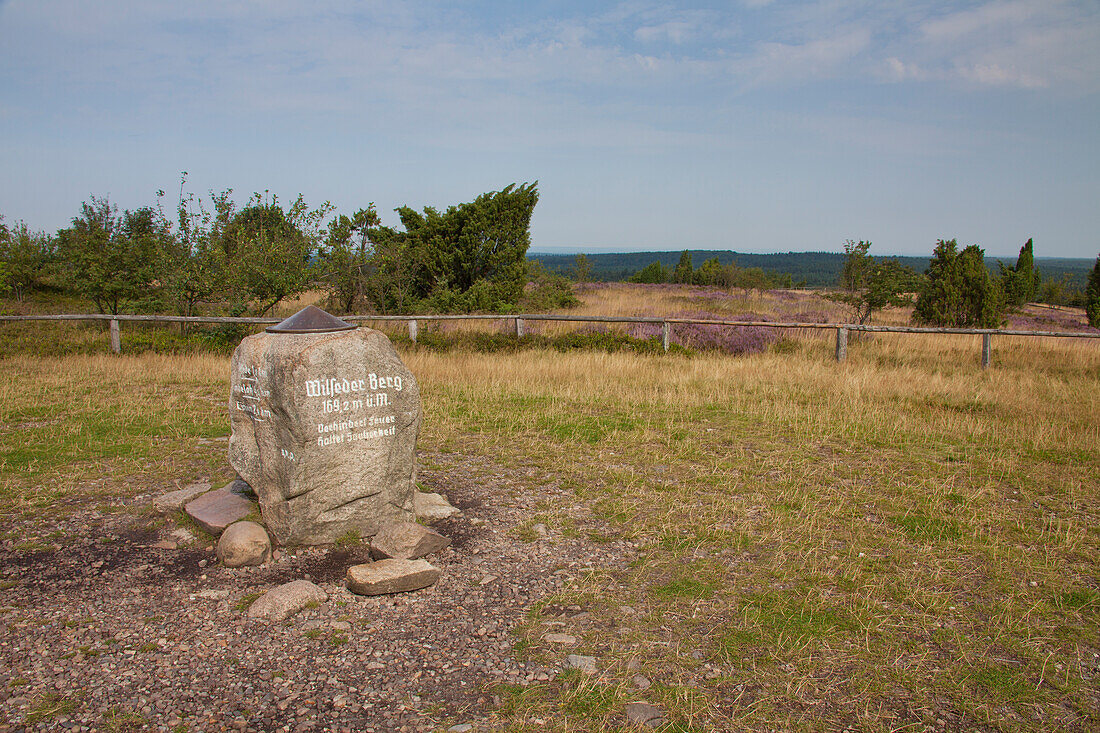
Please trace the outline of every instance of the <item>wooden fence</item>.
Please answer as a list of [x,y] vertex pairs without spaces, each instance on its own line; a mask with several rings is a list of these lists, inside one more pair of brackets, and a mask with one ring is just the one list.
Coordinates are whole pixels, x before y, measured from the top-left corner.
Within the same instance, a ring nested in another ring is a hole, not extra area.
[[[981,364],[984,370],[991,366],[993,336],[1010,336],[1099,339],[1100,332],[1075,332],[984,329],[935,328],[824,323],[784,323],[753,321],[674,318],[554,315],[544,314],[506,315],[471,314],[467,315],[431,315],[401,316],[365,315],[341,316],[343,320],[350,322],[407,322],[410,340],[416,342],[420,321],[475,320],[494,320],[513,321],[515,336],[523,337],[526,321],[551,321],[597,323],[648,323],[661,325],[664,351],[668,351],[673,326],[679,324],[800,329],[836,330],[835,359],[841,363],[847,358],[848,339],[851,332],[982,335]],[[115,354],[121,353],[120,322],[198,323],[273,324],[281,322],[282,318],[182,316],[112,314],[61,314],[57,315],[0,315],[0,321],[28,321],[43,320],[66,321],[109,321],[110,348]]]

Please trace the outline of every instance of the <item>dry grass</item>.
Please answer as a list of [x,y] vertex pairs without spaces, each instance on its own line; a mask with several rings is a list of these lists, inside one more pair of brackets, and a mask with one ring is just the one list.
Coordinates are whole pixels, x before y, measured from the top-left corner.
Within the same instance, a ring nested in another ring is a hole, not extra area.
[[33,357],[4,358],[0,372],[0,514],[17,513],[38,515],[67,510],[83,501],[124,496],[133,484],[153,490],[187,479],[184,470],[212,476],[228,475],[222,456],[212,455],[201,443],[227,434],[227,358],[210,355],[146,355],[136,356],[78,355],[45,360]]
[[[536,352],[490,355],[403,347],[403,357],[421,384],[426,418],[421,447],[475,455],[528,480],[523,493],[535,503],[530,520],[508,529],[517,541],[536,541],[531,525],[619,549],[631,559],[626,566],[593,568],[555,597],[533,607],[516,649],[548,665],[561,661],[539,641],[547,603],[581,606],[591,615],[562,629],[582,640],[577,652],[597,656],[600,678],[567,674],[548,684],[499,689],[501,728],[526,731],[538,717],[546,730],[602,730],[616,724],[624,702],[644,696],[667,711],[674,730],[1095,729],[1100,726],[1100,502],[1100,343],[996,338],[992,370],[979,370],[980,338],[897,334],[852,343],[847,363],[834,363],[831,338],[795,338],[778,351],[745,357]],[[2,359],[0,370],[0,512],[44,517],[88,501],[125,503],[133,495],[224,471],[224,445],[211,439],[228,434],[226,357],[140,355]],[[676,293],[646,300],[639,289],[601,289],[600,313],[667,314],[682,310]],[[740,304],[759,314],[806,304],[784,299]],[[643,695],[630,684],[639,672],[655,682]]]
[[[1097,488],[1100,484],[1100,349],[1077,342],[999,344],[995,370],[979,371],[976,339],[901,336],[860,343],[844,366],[833,364],[826,346],[810,343],[798,352],[747,357],[642,357],[626,354],[406,355],[427,397],[427,445],[494,455],[505,470],[537,468],[544,483],[571,488],[575,501],[546,499],[538,508],[539,522],[632,547],[636,558],[628,570],[594,572],[557,601],[584,606],[596,623],[571,629],[607,671],[601,695],[624,699],[628,659],[661,685],[649,696],[673,711],[676,721],[702,729],[829,728],[894,729],[902,723],[1027,730],[1036,726],[1085,730],[1097,724],[1100,704],[1094,685],[1100,642],[1095,623],[1100,604]],[[511,721],[548,716],[575,692],[565,680],[538,693],[516,691]],[[614,719],[604,706],[594,707],[581,729],[598,729]],[[534,611],[526,638],[538,658],[539,611]]]

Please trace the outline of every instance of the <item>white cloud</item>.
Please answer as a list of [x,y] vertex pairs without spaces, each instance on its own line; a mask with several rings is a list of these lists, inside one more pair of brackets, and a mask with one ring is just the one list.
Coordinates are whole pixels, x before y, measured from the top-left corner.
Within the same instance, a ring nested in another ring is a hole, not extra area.
[[940,78],[984,86],[1011,87],[1032,90],[1049,87],[1080,94],[1092,93],[1100,89],[1100,8],[1094,4],[1060,0],[1013,0],[1009,2],[992,1],[975,8],[928,17],[917,25],[918,34],[906,44],[905,52],[912,59],[906,63],[938,69]]
[[682,44],[691,39],[695,32],[695,27],[690,23],[682,21],[670,21],[664,23],[639,27],[634,33],[634,38],[642,42],[649,43],[666,40],[675,44]]

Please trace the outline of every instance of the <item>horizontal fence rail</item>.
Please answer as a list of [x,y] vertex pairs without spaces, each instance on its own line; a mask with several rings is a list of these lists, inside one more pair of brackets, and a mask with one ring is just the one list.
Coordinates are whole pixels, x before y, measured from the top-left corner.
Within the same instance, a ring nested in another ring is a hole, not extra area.
[[[993,336],[1100,339],[1100,332],[1081,332],[894,326],[882,326],[855,324],[785,322],[647,317],[590,316],[538,314],[498,315],[490,314],[463,314],[459,315],[359,315],[340,316],[347,322],[407,322],[411,341],[417,341],[420,321],[497,320],[513,320],[515,336],[522,338],[526,321],[550,321],[584,323],[648,323],[662,325],[663,350],[669,351],[672,325],[680,324],[791,329],[836,330],[835,360],[842,362],[846,360],[848,337],[851,332],[974,335],[982,335],[982,369],[989,368],[991,361]],[[232,317],[123,314],[42,314],[38,315],[0,315],[0,321],[108,321],[110,325],[110,343],[113,353],[121,353],[120,322],[196,323],[265,325],[278,323],[285,319],[273,317]]]

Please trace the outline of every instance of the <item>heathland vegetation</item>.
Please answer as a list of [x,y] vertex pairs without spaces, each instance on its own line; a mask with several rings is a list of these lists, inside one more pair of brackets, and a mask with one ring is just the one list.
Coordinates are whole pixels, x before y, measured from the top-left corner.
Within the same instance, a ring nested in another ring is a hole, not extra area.
[[156,205],[121,212],[107,200],[93,197],[67,227],[53,235],[30,231],[23,222],[0,231],[0,286],[19,302],[35,292],[80,298],[102,313],[155,312],[180,314],[261,315],[311,289],[324,292],[326,306],[339,312],[409,313],[424,312],[514,311],[526,298],[531,307],[549,308],[573,302],[563,278],[536,273],[536,288],[524,292],[532,272],[526,260],[531,215],[539,195],[534,183],[507,187],[445,210],[398,208],[404,231],[382,225],[373,203],[349,216],[336,214],[328,203],[312,209],[300,196],[287,207],[274,196],[255,194],[238,209],[227,190],[204,199],[182,191],[173,216],[166,215],[161,191]]
[[[568,671],[518,685],[480,679],[482,703],[459,720],[438,718],[441,730],[471,716],[498,730],[598,731],[622,725],[624,704],[642,697],[662,709],[672,730],[1093,730],[1100,726],[1100,590],[1095,579],[1100,557],[1096,488],[1100,483],[1100,352],[1095,341],[999,337],[992,371],[981,372],[974,335],[881,334],[853,344],[846,363],[834,364],[827,334],[790,332],[736,358],[706,351],[560,350],[541,342],[566,326],[545,323],[521,341],[485,331],[458,341],[451,327],[437,326],[416,345],[394,333],[397,348],[419,382],[426,416],[420,440],[421,476],[439,490],[479,502],[469,512],[487,525],[462,525],[468,546],[449,563],[475,563],[476,538],[489,530],[517,545],[547,543],[560,558],[560,587],[499,621],[510,630],[508,654],[535,669],[560,668],[566,651],[545,639],[548,630],[575,638],[568,652],[596,657],[599,675]],[[122,356],[63,353],[51,359],[6,351],[0,362],[0,541],[11,560],[0,581],[6,623],[57,639],[44,659],[0,675],[47,724],[106,709],[80,676],[142,664],[141,655],[103,615],[58,619],[48,604],[13,601],[28,578],[22,563],[84,543],[99,548],[101,522],[131,522],[136,531],[166,533],[182,519],[158,517],[136,494],[154,495],[207,475],[214,483],[231,478],[224,454],[229,363],[224,355],[140,353],[128,343]],[[739,316],[802,322],[847,318],[849,305],[806,292],[722,289],[695,285],[601,284],[578,285],[579,313]],[[277,692],[284,679],[321,686],[328,670],[261,669],[233,643],[209,652],[209,664],[228,679],[247,674],[259,696]],[[353,602],[341,607],[347,650],[370,648],[378,614],[406,623],[414,639],[418,606],[380,610]],[[1084,328],[1081,312],[1027,306],[1009,317],[1015,327]],[[239,623],[253,586],[235,583],[216,624]],[[85,339],[79,325],[37,326],[35,342]],[[448,682],[440,678],[421,685],[419,709],[430,717]],[[899,305],[875,316],[883,323],[908,323],[911,307]],[[177,581],[187,594],[204,587],[194,573]],[[71,640],[69,625],[91,629],[92,642]],[[60,690],[51,669],[63,665],[73,683]],[[169,617],[166,649],[192,640],[174,637]],[[324,717],[331,701],[319,693],[316,715]],[[180,674],[171,663],[157,674]]]
[[[849,242],[835,288],[822,292],[745,283],[739,270],[681,253],[667,283],[591,283],[591,262],[575,257],[573,282],[526,269],[527,224],[537,191],[520,185],[442,211],[402,209],[403,232],[384,229],[370,206],[347,217],[259,196],[240,209],[217,197],[209,214],[188,198],[171,224],[155,209],[119,213],[95,199],[57,236],[35,235],[18,224],[4,231],[7,312],[149,309],[170,312],[288,315],[311,301],[341,312],[527,309],[569,314],[757,321],[749,327],[674,325],[666,355],[658,324],[590,326],[531,321],[520,339],[498,321],[424,323],[416,343],[394,325],[382,323],[420,385],[425,414],[419,448],[422,482],[469,502],[472,517],[449,526],[466,547],[446,561],[478,588],[517,585],[476,571],[478,539],[489,532],[516,547],[548,542],[559,562],[550,593],[500,611],[507,655],[533,669],[561,670],[511,685],[484,674],[466,716],[499,730],[596,731],[622,725],[624,704],[643,696],[666,714],[669,730],[1093,730],[1100,726],[1100,529],[1095,487],[1100,486],[1100,351],[1097,340],[996,336],[993,369],[981,371],[976,336],[884,333],[852,342],[846,363],[836,364],[829,331],[769,329],[768,322],[909,324],[914,318],[980,325],[988,315],[1021,330],[1088,331],[1086,310],[1033,303],[1034,261],[1030,243],[1012,268],[990,273],[978,249],[941,241],[927,273],[870,256],[870,242]],[[225,458],[229,359],[245,328],[196,334],[153,324],[125,324],[122,356],[111,355],[101,328],[68,321],[0,324],[0,607],[11,634],[33,629],[50,639],[45,658],[0,672],[26,720],[97,719],[108,729],[121,715],[82,680],[112,664],[123,684],[145,647],[125,645],[147,635],[171,650],[193,643],[165,620],[164,638],[116,625],[110,616],[59,618],[50,604],[25,602],[30,572],[76,548],[105,548],[101,527],[128,528],[117,537],[164,535],[186,520],[154,514],[147,498],[204,477],[216,483],[233,478]],[[277,695],[284,677],[320,690],[330,669],[262,669],[231,644],[210,649],[206,663],[225,679],[247,678],[258,696]],[[416,610],[340,600],[341,644],[367,651],[380,614],[416,633]],[[202,534],[190,562],[139,553],[134,562],[164,565],[185,598],[218,572]],[[446,730],[447,683],[425,675],[408,705]],[[234,579],[215,624],[243,624],[242,610],[258,590]],[[563,669],[564,650],[547,639],[549,630],[575,640],[567,651],[596,658],[597,676]],[[137,708],[123,712],[134,725],[160,722]],[[190,655],[156,670],[170,679]],[[1100,299],[1100,262],[1087,286]],[[333,701],[316,694],[318,720]],[[71,685],[55,687],[62,664]],[[127,274],[105,267],[130,261]]]
[[[398,207],[402,230],[383,225],[373,203],[346,216],[327,203],[312,209],[300,195],[289,207],[270,194],[255,194],[239,209],[228,190],[203,198],[187,192],[185,173],[172,217],[165,213],[164,192],[158,192],[156,205],[121,212],[106,199],[93,197],[67,227],[53,235],[32,231],[21,221],[9,228],[0,218],[0,292],[23,304],[29,295],[45,295],[39,301],[71,304],[80,299],[102,313],[142,312],[193,315],[264,315],[309,291],[321,291],[324,306],[338,313],[408,314],[412,313],[533,312],[578,305],[567,278],[529,257],[531,216],[538,199],[537,184],[512,185],[446,209]],[[885,259],[869,254],[871,242],[847,241],[844,256],[815,253],[779,256],[819,280],[838,261],[840,270],[826,284],[839,287],[830,297],[850,305],[852,320],[867,324],[876,310],[915,303],[914,321],[929,325],[997,327],[1007,312],[1034,300],[1085,307],[1090,315],[1100,310],[1093,282],[1044,279],[1035,264],[1033,241],[1026,241],[1014,266],[997,261],[998,272],[991,271],[982,249],[973,244],[959,251],[956,240],[940,240],[922,273],[900,258]],[[725,253],[712,253],[696,268],[696,253],[684,249],[672,267],[659,257],[625,278],[639,284],[675,284],[759,290],[805,286],[806,279],[740,265]],[[566,273],[580,283],[598,279],[600,256],[576,255]]]

